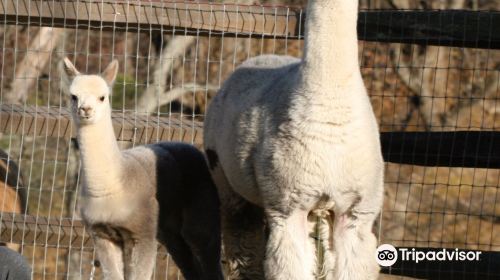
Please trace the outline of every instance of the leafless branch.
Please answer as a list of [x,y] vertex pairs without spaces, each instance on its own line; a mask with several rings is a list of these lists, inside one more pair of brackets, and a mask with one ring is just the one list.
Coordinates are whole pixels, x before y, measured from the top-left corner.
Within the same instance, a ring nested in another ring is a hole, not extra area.
[[169,42],[162,51],[160,57],[155,65],[153,76],[153,81],[146,89],[138,100],[138,109],[140,112],[151,113],[167,98],[181,92],[179,90],[171,91],[169,95],[166,94],[167,89],[166,88],[167,80],[173,70],[173,66],[175,59],[182,57],[187,49],[196,41],[196,37],[188,36],[176,36],[169,41]]
[[148,99],[150,100],[145,99],[141,105],[141,112],[153,113],[155,110],[157,108],[170,103],[180,98],[186,94],[190,92],[194,92],[202,90],[207,91],[217,91],[218,87],[214,85],[202,85],[194,83],[184,84],[182,87],[177,87],[167,91],[158,95],[156,99]]
[[9,103],[19,103],[26,100],[30,90],[34,85],[50,58],[54,49],[57,45],[63,29],[47,27],[41,27],[38,33],[32,40],[28,48],[28,51],[22,61],[18,64],[14,78],[10,86],[10,91],[4,95],[4,102]]

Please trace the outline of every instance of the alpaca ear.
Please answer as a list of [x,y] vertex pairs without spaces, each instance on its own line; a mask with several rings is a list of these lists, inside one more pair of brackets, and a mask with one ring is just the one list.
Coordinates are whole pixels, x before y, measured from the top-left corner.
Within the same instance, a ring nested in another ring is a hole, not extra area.
[[102,73],[101,75],[103,79],[107,82],[108,85],[112,86],[116,78],[118,71],[118,69],[119,65],[117,60],[115,58],[106,68]]
[[61,63],[60,70],[62,79],[64,84],[69,87],[72,81],[76,76],[80,75],[80,73],[73,64],[66,56]]

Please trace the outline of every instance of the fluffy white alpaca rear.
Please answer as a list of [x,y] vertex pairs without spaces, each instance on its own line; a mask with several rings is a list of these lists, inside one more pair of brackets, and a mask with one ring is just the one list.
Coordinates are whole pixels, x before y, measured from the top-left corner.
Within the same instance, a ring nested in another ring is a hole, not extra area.
[[84,184],[80,194],[81,215],[92,235],[98,258],[102,265],[105,279],[150,280],[154,268],[157,245],[156,239],[166,246],[169,252],[187,280],[223,280],[220,262],[220,232],[219,201],[216,189],[211,179],[203,154],[194,147],[186,144],[162,142],[120,151],[115,136],[111,118],[111,108],[108,100],[118,69],[118,61],[113,61],[101,75],[81,75],[71,62],[66,58],[62,66],[62,74],[65,87],[72,99],[72,111],[78,134],[78,141],[82,156]]
[[[376,239],[372,231],[373,224],[381,209],[383,196],[383,167],[378,128],[359,69],[356,25],[358,10],[358,0],[309,0],[306,16],[305,52],[302,60],[289,57],[265,56],[248,60],[227,80],[209,108],[205,123],[205,147],[211,170],[221,197],[223,238],[226,256],[231,270],[230,277],[234,279],[261,279],[304,280],[314,278],[314,251],[308,239],[307,215],[311,210],[324,209],[335,212],[335,220],[332,243],[326,259],[335,260],[329,266],[327,279],[377,279],[379,268],[375,260]],[[267,223],[267,237],[263,225],[265,219]]]

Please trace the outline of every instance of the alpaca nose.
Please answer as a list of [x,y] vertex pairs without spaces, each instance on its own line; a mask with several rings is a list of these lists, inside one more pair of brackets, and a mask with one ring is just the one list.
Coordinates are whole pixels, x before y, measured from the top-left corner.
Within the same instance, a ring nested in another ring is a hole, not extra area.
[[88,107],[80,107],[80,113],[84,115],[85,116],[91,115],[89,114],[92,112],[92,108],[87,106]]

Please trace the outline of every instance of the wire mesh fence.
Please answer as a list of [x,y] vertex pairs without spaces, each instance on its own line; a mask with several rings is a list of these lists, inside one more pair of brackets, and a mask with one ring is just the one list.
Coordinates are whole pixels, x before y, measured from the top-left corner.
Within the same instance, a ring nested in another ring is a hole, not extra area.
[[[19,250],[33,267],[33,279],[86,279],[100,277],[100,270],[93,262],[95,255],[92,244],[79,218],[77,194],[81,184],[79,153],[67,105],[68,101],[61,89],[57,63],[67,55],[85,73],[98,73],[114,58],[119,59],[120,69],[111,100],[115,133],[123,148],[164,140],[185,141],[201,147],[203,118],[210,101],[225,79],[244,60],[262,54],[302,56],[303,20],[306,14],[298,5],[305,1],[271,2],[253,6],[253,1],[241,1],[237,4],[223,3],[108,1],[101,0],[55,1],[18,0],[2,2],[0,9],[0,75],[0,147],[4,152],[0,169],[4,183],[0,188],[0,242]],[[384,208],[376,229],[380,242],[405,247],[460,248],[500,252],[500,180],[497,132],[499,128],[500,38],[493,29],[500,20],[498,4],[492,1],[428,1],[425,7],[410,1],[381,1],[363,1],[359,27],[361,68],[381,130],[386,161],[385,198]],[[160,248],[154,278],[159,279],[178,279],[182,277],[164,249]],[[421,9],[466,9],[458,11],[427,10],[420,14]],[[312,231],[311,242],[319,242],[318,237]],[[423,132],[418,139],[411,133]],[[377,8],[392,8],[388,12]]]

